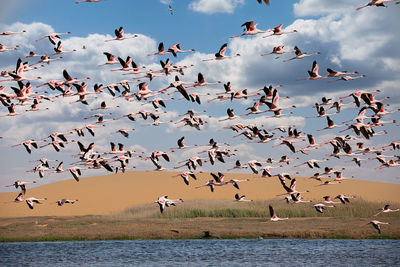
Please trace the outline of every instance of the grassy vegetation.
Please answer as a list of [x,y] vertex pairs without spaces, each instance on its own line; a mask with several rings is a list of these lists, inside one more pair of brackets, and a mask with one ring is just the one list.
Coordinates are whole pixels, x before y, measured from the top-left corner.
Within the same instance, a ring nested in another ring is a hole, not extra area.
[[[400,239],[400,213],[381,214],[377,217],[372,217],[385,203],[376,203],[365,201],[361,199],[354,199],[349,203],[344,205],[340,203],[333,208],[328,208],[323,215],[319,213],[313,208],[314,203],[288,204],[281,200],[269,201],[244,202],[201,200],[184,202],[175,207],[169,207],[161,215],[157,204],[135,207],[126,210],[112,215],[104,216],[45,217],[5,218],[0,221],[0,242],[25,241],[54,241],[115,240],[158,239],[202,239],[263,238],[292,238],[321,239],[325,238],[344,239],[359,239],[363,238],[374,239]],[[273,206],[278,216],[291,218],[289,220],[278,222],[269,222],[268,204]],[[381,235],[370,225],[365,224],[373,219],[390,222],[390,225],[383,225]],[[400,205],[395,203],[390,203],[394,208]]]
[[[217,200],[219,201],[201,200],[185,202],[175,207],[167,208],[163,214],[160,213],[156,204],[152,207],[146,206],[133,207],[112,216],[123,218],[191,218],[203,217],[216,218],[240,218],[244,217],[263,218],[269,218],[269,214],[268,205],[272,205],[278,216],[283,217],[295,218],[300,217],[334,217],[369,218],[387,203],[370,202],[360,199],[354,199],[349,203],[345,204],[339,203],[332,208],[327,208],[323,214],[319,213],[313,208],[314,203],[285,204],[287,203],[281,200],[269,201],[259,201],[244,203],[240,203],[229,201]],[[380,214],[379,217],[400,217],[400,212],[396,213],[392,213]],[[395,203],[393,206],[397,206]]]

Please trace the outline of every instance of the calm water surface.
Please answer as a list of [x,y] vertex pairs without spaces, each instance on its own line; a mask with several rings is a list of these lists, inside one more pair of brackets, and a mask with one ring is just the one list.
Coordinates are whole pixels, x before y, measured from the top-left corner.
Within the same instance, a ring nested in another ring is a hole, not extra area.
[[88,241],[66,242],[30,242],[0,243],[0,266],[127,266],[131,265],[142,266],[286,266],[292,265],[297,266],[400,266],[400,241],[392,240],[311,240],[289,239],[270,239],[250,240],[242,239],[240,240],[145,240],[123,241]]

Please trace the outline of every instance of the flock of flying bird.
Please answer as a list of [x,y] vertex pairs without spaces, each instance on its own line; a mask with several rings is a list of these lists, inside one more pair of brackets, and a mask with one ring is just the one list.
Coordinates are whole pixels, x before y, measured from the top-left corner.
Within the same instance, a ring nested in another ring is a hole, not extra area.
[[[71,104],[78,103],[89,107],[91,101],[107,94],[114,99],[123,99],[128,102],[141,102],[147,109],[108,119],[120,106],[107,104],[108,100],[102,101],[99,107],[87,108],[88,116],[83,120],[94,120],[61,132],[54,132],[40,138],[32,138],[13,145],[13,147],[23,146],[28,153],[51,145],[58,153],[69,144],[76,143],[79,150],[73,156],[77,160],[65,169],[63,161],[46,159],[32,160],[38,164],[28,172],[38,173],[39,177],[67,172],[78,182],[84,170],[105,170],[109,172],[124,172],[136,166],[129,166],[131,161],[150,161],[155,167],[155,171],[188,169],[175,176],[181,178],[188,187],[191,179],[197,180],[203,165],[207,163],[211,165],[226,164],[227,159],[235,156],[237,150],[227,143],[219,144],[213,138],[206,144],[186,145],[184,136],[177,140],[177,146],[166,151],[140,152],[124,148],[124,144],[111,141],[109,151],[96,151],[94,142],[85,145],[78,138],[88,136],[96,137],[96,128],[103,128],[109,123],[121,120],[135,124],[140,127],[148,126],[155,127],[166,123],[178,128],[191,127],[201,131],[211,116],[204,111],[197,112],[192,109],[179,116],[177,120],[160,121],[167,111],[167,101],[185,100],[197,105],[203,104],[205,98],[209,101],[229,102],[252,99],[254,104],[245,109],[249,112],[236,116],[233,108],[226,108],[227,116],[218,120],[232,123],[222,129],[235,131],[233,138],[249,143],[265,144],[271,142],[276,144],[272,147],[286,146],[290,155],[298,153],[305,155],[324,146],[332,146],[333,152],[322,159],[311,159],[293,164],[300,158],[285,155],[278,159],[269,158],[265,161],[251,160],[243,164],[237,159],[232,167],[225,171],[247,169],[250,173],[264,177],[277,177],[284,191],[280,196],[285,196],[287,203],[308,203],[302,197],[310,190],[300,191],[296,190],[296,180],[293,176],[299,174],[298,168],[305,166],[312,169],[321,169],[321,163],[333,159],[352,158],[348,161],[361,166],[361,161],[376,160],[381,164],[376,169],[400,166],[400,156],[388,156],[385,152],[400,149],[399,139],[378,148],[365,146],[363,139],[369,140],[375,136],[387,134],[386,129],[378,132],[377,128],[397,121],[382,119],[400,110],[387,110],[389,105],[383,102],[388,98],[377,99],[378,90],[371,91],[357,90],[336,100],[324,97],[313,106],[317,114],[311,118],[327,119],[327,126],[316,131],[344,128],[339,132],[351,131],[355,134],[338,135],[331,139],[318,141],[312,134],[299,131],[295,126],[287,125],[268,130],[261,125],[246,124],[245,116],[260,116],[267,118],[280,118],[295,113],[282,111],[297,109],[295,105],[285,106],[280,103],[290,96],[280,97],[277,86],[267,85],[250,93],[248,89],[235,90],[230,82],[208,82],[200,71],[195,82],[185,82],[181,80],[185,70],[195,65],[174,65],[169,58],[160,61],[159,69],[151,69],[136,64],[131,57],[121,58],[105,50],[106,62],[99,65],[99,69],[120,64],[120,68],[110,70],[135,77],[106,85],[96,83],[90,91],[86,82],[90,77],[73,78],[66,69],[62,74],[64,79],[42,81],[35,86],[31,82],[39,83],[42,78],[24,76],[27,72],[44,69],[53,61],[62,62],[63,54],[76,52],[76,49],[64,50],[61,37],[71,32],[51,33],[36,40],[36,43],[47,38],[55,53],[37,54],[33,51],[24,57],[18,57],[15,70],[1,70],[0,99],[9,112],[0,117],[14,117],[30,112],[45,111],[50,108],[41,108],[46,101],[67,101]],[[329,81],[347,81],[366,77],[355,72],[338,71],[328,68],[325,76],[320,76],[318,62],[314,60],[305,80],[334,79]],[[354,177],[343,177],[343,168],[337,169],[326,167],[309,178],[321,182],[318,186],[327,186],[344,182]],[[252,20],[242,24],[244,32],[231,38],[263,34],[268,37],[294,33],[298,30],[284,31],[281,24],[269,30],[260,30]],[[239,190],[239,183],[251,181],[234,179],[226,180],[223,172],[210,173],[212,179],[195,189],[207,187],[213,192],[220,186],[231,185]],[[30,209],[34,209],[34,203],[41,203],[47,198],[24,197],[27,190],[26,185],[37,183],[18,180],[10,185],[22,190],[13,202],[26,202]],[[291,50],[284,50],[284,44],[261,56],[294,53],[295,56],[284,61],[298,60],[319,55],[320,51],[310,54],[304,53],[296,46]],[[176,58],[180,53],[192,53],[194,49],[182,50],[179,43],[171,45],[167,50],[161,41],[156,51],[148,56],[170,55]],[[341,201],[336,203],[330,196],[322,197],[323,201],[313,206],[317,212],[323,213],[325,209],[337,203],[347,203],[351,197],[340,194],[334,198]],[[163,164],[170,161],[171,154],[191,148],[194,155],[166,169]],[[358,108],[357,116],[340,124],[335,124],[333,118],[345,108]],[[202,62],[225,60],[240,56],[240,54],[225,55],[228,45],[224,43],[213,58],[205,58]],[[184,200],[160,196],[156,202],[162,214],[166,207],[174,206]],[[141,37],[137,35],[125,35],[123,26],[115,29],[115,38],[103,41],[112,42]],[[150,82],[159,77],[169,78],[169,86],[156,90],[149,89]],[[201,93],[203,86],[216,88],[222,84],[224,89],[214,95]],[[135,128],[122,128],[110,134],[119,134],[128,139]],[[79,200],[64,198],[56,202],[60,207],[68,202],[72,204]],[[270,205],[271,221],[287,220],[277,216],[274,210]],[[243,195],[235,194],[235,202],[252,202]],[[18,32],[8,31],[1,33],[0,37],[26,33],[22,30]],[[297,170],[292,173],[279,171],[283,164]],[[0,53],[20,48],[0,45]],[[390,209],[387,205],[376,214],[399,211]],[[388,224],[374,220],[370,223],[380,232],[379,224]],[[373,1],[367,5],[382,6],[384,1]],[[46,91],[33,91],[42,87],[47,87]],[[31,62],[27,60],[38,57],[39,61]],[[150,119],[151,123],[137,124]],[[137,86],[138,90],[134,90],[132,85]],[[92,111],[101,112],[92,115]],[[272,113],[271,117],[263,114]],[[270,1],[264,1],[268,6]],[[51,162],[57,162],[53,167]]]

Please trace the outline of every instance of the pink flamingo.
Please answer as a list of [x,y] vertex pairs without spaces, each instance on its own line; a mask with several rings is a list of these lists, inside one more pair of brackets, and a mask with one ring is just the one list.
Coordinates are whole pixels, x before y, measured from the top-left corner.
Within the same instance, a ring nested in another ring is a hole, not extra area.
[[348,203],[350,202],[350,198],[354,198],[354,196],[346,196],[342,194],[339,195],[335,197],[335,199],[339,199],[340,200],[342,204],[346,204],[346,202]]
[[327,68],[328,75],[325,77],[337,77],[345,75],[354,75],[359,73],[357,72],[348,73],[347,71],[336,71],[329,68]]
[[26,30],[24,30],[17,32],[11,31],[7,31],[0,33],[0,35],[4,36],[9,35],[17,34],[21,34],[26,32]]
[[277,196],[286,195],[290,195],[300,193],[305,193],[310,191],[306,190],[305,192],[300,192],[296,190],[296,179],[292,179],[289,187],[287,186],[284,179],[279,175],[278,176],[278,177],[282,185],[287,192],[282,194],[277,195]]
[[166,196],[160,196],[157,201],[153,202],[159,204],[161,214],[162,213],[163,213],[166,207],[175,206],[176,206],[177,203],[182,202],[183,202],[183,199],[178,199],[172,200],[167,198],[169,197],[165,195]]
[[328,82],[330,83],[338,81],[346,81],[353,80],[366,77],[366,75],[352,76],[345,75],[347,76],[343,76],[338,79],[330,81]]
[[374,217],[380,215],[378,214],[385,213],[396,212],[400,211],[400,209],[396,209],[394,210],[390,209],[390,205],[388,204],[387,204],[382,208],[381,208],[377,214],[373,215]]
[[34,203],[41,204],[43,204],[39,201],[47,200],[47,198],[39,198],[32,197],[25,199],[25,200],[27,204],[30,209],[34,209]]
[[52,33],[41,38],[36,40],[36,42],[38,42],[43,39],[48,38],[50,42],[54,45],[56,45],[57,41],[57,39],[60,39],[60,35],[67,35],[72,33],[70,32],[67,32],[63,33]]
[[169,51],[174,55],[172,56],[177,57],[177,53],[184,53],[191,52],[195,51],[195,49],[183,50],[181,50],[180,45],[178,42],[177,44],[175,44],[169,47],[168,51]]
[[357,11],[362,9],[366,7],[372,6],[381,7],[387,7],[383,4],[390,2],[396,2],[396,4],[399,4],[400,2],[395,0],[373,0],[371,1],[365,5],[360,7],[356,8]]
[[12,78],[13,79],[0,80],[0,82],[9,81],[17,81],[17,82],[26,80],[28,81],[33,80],[37,80],[41,79],[41,77],[31,78],[27,78],[23,76],[24,68],[21,58],[20,57],[17,61],[15,74],[10,72],[8,73]]
[[64,68],[63,73],[63,75],[66,81],[64,81],[64,84],[74,84],[80,81],[87,80],[91,79],[89,78],[91,77],[81,78],[83,79],[72,78]]
[[317,212],[322,213],[323,213],[323,210],[327,207],[336,207],[332,205],[327,205],[320,203],[316,204],[315,203],[314,208],[315,208]]
[[328,116],[326,117],[327,119],[328,126],[324,128],[316,130],[318,131],[327,130],[327,129],[331,129],[339,127],[341,127],[345,126],[345,124],[339,125],[335,125],[332,119]]
[[262,4],[263,1],[268,7],[270,5],[270,1],[268,0],[257,0],[259,4]]
[[1,44],[0,45],[0,52],[4,52],[10,50],[15,50],[19,47],[18,45],[14,46],[8,46]]
[[239,195],[237,192],[235,195],[235,200],[233,201],[240,202],[251,202],[254,200],[248,200],[244,198],[247,196],[243,195],[239,196]]
[[78,0],[74,3],[78,4],[86,2],[91,2],[89,3],[98,2],[102,1],[100,0],[79,0],[78,2]]
[[160,42],[158,46],[158,52],[150,54],[148,54],[148,56],[159,55],[164,55],[170,53],[171,53],[173,52],[169,50],[165,50],[164,47],[164,46],[163,42]]
[[371,221],[365,225],[371,224],[378,232],[378,234],[381,234],[381,231],[380,224],[385,224],[387,225],[391,223],[387,222],[382,222],[375,220],[373,220]]
[[107,62],[103,64],[97,65],[99,66],[110,65],[117,64],[119,63],[115,60],[116,58],[116,56],[108,52],[103,52],[103,53],[106,57],[107,58]]
[[288,217],[284,218],[279,218],[276,214],[272,206],[270,205],[269,204],[270,217],[270,221],[275,222],[282,220],[286,220],[290,219]]
[[63,50],[63,46],[60,40],[57,44],[57,45],[54,49],[55,53],[52,55],[57,55],[69,53],[75,52],[78,50],[74,49],[70,51],[65,51]]
[[297,81],[302,80],[316,80],[320,79],[325,78],[324,76],[320,76],[318,73],[319,67],[316,61],[313,61],[312,69],[307,71],[309,75],[309,77],[304,79],[297,79]]
[[104,41],[107,42],[115,40],[121,41],[122,40],[134,38],[138,37],[138,35],[136,34],[133,35],[128,37],[124,36],[124,30],[122,26],[119,29],[115,29],[115,34],[116,38],[107,40]]
[[30,65],[32,66],[37,64],[44,63],[50,64],[51,61],[56,61],[61,59],[64,57],[59,56],[61,57],[53,58],[53,59],[49,56],[45,54],[41,56],[40,60]]
[[[260,55],[263,56],[274,54],[280,55],[285,53],[289,53],[292,51],[287,51],[283,50],[284,46],[285,45],[281,45],[274,47],[272,51],[273,52],[262,54]],[[280,57],[276,57],[276,59],[278,58]]]
[[267,32],[272,32],[270,31],[274,32],[270,35],[264,36],[262,37],[265,38],[275,35],[281,35],[286,34],[293,33],[297,32],[297,30],[287,31],[286,32],[282,30],[282,28],[283,24],[281,24],[273,28],[266,31]]
[[303,59],[303,58],[315,55],[319,55],[320,53],[321,52],[317,52],[312,54],[302,53],[300,49],[296,46],[294,48],[295,54],[296,56],[287,60],[282,61],[285,62],[297,59]]
[[195,180],[197,180],[197,178],[194,172],[190,171],[185,171],[187,172],[184,172],[180,174],[172,176],[173,177],[181,177],[187,186],[188,184],[189,186],[189,176],[193,178]]
[[265,31],[257,29],[257,24],[254,23],[254,21],[247,21],[241,25],[242,27],[245,26],[244,33],[241,34],[241,35],[229,37],[231,38],[235,38],[247,35],[255,35],[260,33],[264,33],[268,31]]
[[73,204],[79,200],[77,199],[71,200],[64,198],[60,200],[59,199],[56,203],[59,205],[57,206],[62,206],[67,203]]
[[31,184],[37,183],[35,182],[37,181],[27,182],[19,180],[15,181],[12,185],[8,185],[5,187],[9,187],[14,186],[17,190],[19,186],[20,187],[23,194],[25,195],[26,191],[26,185]]
[[217,60],[221,60],[229,58],[231,58],[235,57],[240,56],[240,54],[236,54],[231,56],[225,56],[225,55],[227,48],[227,43],[225,43],[225,45],[224,43],[216,54],[215,52],[215,58],[205,59],[201,60],[205,62],[208,61]]
[[305,201],[306,200],[302,200],[302,197],[300,193],[295,194],[297,195],[293,194],[290,195],[290,196],[294,204],[303,203],[308,203],[312,202],[311,200]]
[[29,154],[31,154],[32,148],[32,147],[37,149],[38,147],[37,142],[35,140],[31,139],[27,140],[22,143],[11,146],[14,147],[18,146],[23,145]]

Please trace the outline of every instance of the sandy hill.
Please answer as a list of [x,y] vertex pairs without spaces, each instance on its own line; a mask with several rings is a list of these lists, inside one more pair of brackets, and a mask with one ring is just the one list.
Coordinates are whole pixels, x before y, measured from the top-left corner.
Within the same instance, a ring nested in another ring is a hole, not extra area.
[[[212,177],[207,173],[197,174],[198,180],[190,179],[190,186],[185,185],[181,177],[172,177],[178,173],[168,172],[141,172],[137,171],[104,176],[83,178],[78,182],[72,179],[66,180],[32,188],[28,188],[26,197],[48,198],[42,205],[36,205],[34,210],[30,210],[25,203],[11,203],[18,193],[14,192],[0,193],[0,217],[49,216],[64,216],[97,215],[114,213],[136,205],[156,205],[152,203],[161,195],[168,195],[171,199],[180,198],[185,200],[206,199],[234,199],[234,193],[245,194],[247,199],[260,200],[277,199],[276,194],[285,193],[277,177],[267,178],[262,178],[258,176],[239,174],[226,174],[225,180],[236,179],[250,179],[250,181],[240,183],[240,191],[230,185],[215,188],[215,192],[211,193],[209,187],[194,188],[206,183]],[[319,186],[319,181],[302,178],[297,178],[297,191],[311,190],[303,198],[315,201],[322,201],[322,197],[326,195],[335,196],[339,194],[353,195],[369,201],[400,202],[400,185],[385,183],[354,180],[345,181],[340,184],[325,186]],[[80,200],[72,205],[68,204],[61,207],[57,206],[56,201],[63,198]]]

